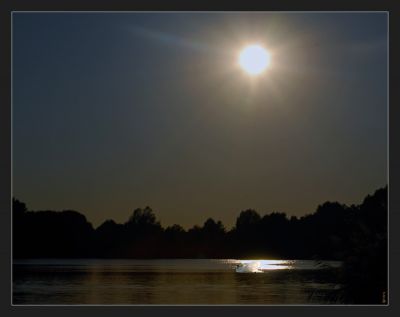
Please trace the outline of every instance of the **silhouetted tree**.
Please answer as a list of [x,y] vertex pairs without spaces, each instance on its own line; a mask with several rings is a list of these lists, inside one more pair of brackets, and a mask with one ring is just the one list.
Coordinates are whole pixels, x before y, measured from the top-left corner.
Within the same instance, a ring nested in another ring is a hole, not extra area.
[[[86,217],[75,211],[66,210],[61,212],[47,211],[24,212],[19,220],[14,222],[14,227],[15,235],[20,236],[16,239],[16,243],[14,246],[14,257],[88,257],[93,256],[92,250],[93,242],[93,229],[91,224],[87,222]],[[23,237],[23,243],[21,246],[21,237]]]
[[162,234],[163,230],[160,224],[156,219],[156,217],[152,209],[148,206],[143,209],[139,208],[135,209],[133,213],[125,224],[125,228],[122,242],[124,251],[123,254],[127,257],[139,257],[148,258],[159,257],[162,251],[162,247],[160,243],[162,239]]
[[162,251],[161,253],[163,258],[170,258],[168,257],[180,258],[191,257],[187,255],[188,250],[187,246],[186,235],[187,234],[183,227],[179,225],[175,224],[174,225],[167,227],[164,231],[162,242]]
[[289,227],[289,222],[285,213],[274,212],[265,216],[260,220],[262,242],[264,247],[265,252],[269,254],[272,258],[281,257],[285,257],[290,255],[288,251],[292,242]]
[[341,277],[343,286],[340,290],[341,300],[345,302],[357,304],[386,304],[388,293],[387,248],[387,187],[377,190],[372,196],[368,195],[360,206],[355,208],[352,221],[350,236],[344,249],[344,254],[343,258],[344,264]]
[[203,226],[202,230],[205,235],[213,236],[217,236],[222,235],[225,233],[225,229],[221,221],[215,222],[212,218],[208,218],[205,222]]
[[12,201],[13,218],[12,216],[13,226],[12,234],[13,236],[13,256],[18,258],[19,257],[23,257],[25,253],[25,250],[28,246],[30,242],[27,238],[29,233],[29,225],[27,222],[26,215],[27,209],[26,205],[17,199],[13,198]]
[[327,298],[331,301],[350,304],[385,304],[387,300],[387,277],[388,279],[387,264],[387,187],[376,191],[372,196],[368,195],[361,205],[348,207],[345,216],[345,226],[337,228],[336,236],[340,246],[339,259],[343,261],[343,266],[338,270],[337,279],[336,281],[340,287],[336,290],[327,293]]
[[123,250],[121,250],[122,240],[125,228],[122,224],[118,224],[111,220],[107,220],[99,226],[95,231],[95,251],[97,257],[119,257],[122,253]]
[[149,226],[156,225],[156,217],[153,211],[150,207],[147,206],[143,209],[139,208],[135,209],[133,213],[126,224],[129,226],[133,225],[136,226]]
[[250,230],[255,229],[260,222],[261,218],[259,214],[254,210],[252,209],[247,209],[249,210],[242,211],[236,221],[236,230],[239,231],[246,231]]
[[260,242],[262,238],[261,227],[261,217],[256,211],[252,209],[248,209],[240,213],[238,218],[237,218],[233,236],[236,247],[235,253],[239,256],[241,254],[248,256],[257,256],[262,253],[264,248],[261,246]]
[[12,200],[13,208],[13,216],[17,219],[23,216],[27,210],[26,204],[22,202],[17,199],[13,198]]
[[215,222],[212,218],[208,218],[204,223],[201,229],[201,239],[202,249],[204,253],[208,255],[212,258],[219,257],[224,254],[225,236],[225,229],[221,221]]

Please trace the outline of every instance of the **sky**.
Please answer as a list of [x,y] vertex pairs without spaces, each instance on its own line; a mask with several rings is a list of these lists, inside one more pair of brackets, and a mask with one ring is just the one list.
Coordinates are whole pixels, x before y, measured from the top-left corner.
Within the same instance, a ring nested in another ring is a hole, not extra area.
[[[387,118],[388,114],[387,77],[387,13],[271,13],[266,12],[84,13],[17,13],[12,18],[13,196],[26,203],[29,210],[78,210],[96,227],[109,218],[121,223],[126,222],[135,208],[150,206],[163,226],[179,224],[186,228],[203,224],[208,217],[222,221],[228,229],[232,227],[240,211],[250,208],[257,210],[261,215],[277,211],[296,216],[312,213],[324,201],[338,201],[349,205],[361,203],[366,195],[387,184]],[[261,44],[271,55],[270,67],[260,76],[251,77],[237,65],[242,48],[255,43]]]

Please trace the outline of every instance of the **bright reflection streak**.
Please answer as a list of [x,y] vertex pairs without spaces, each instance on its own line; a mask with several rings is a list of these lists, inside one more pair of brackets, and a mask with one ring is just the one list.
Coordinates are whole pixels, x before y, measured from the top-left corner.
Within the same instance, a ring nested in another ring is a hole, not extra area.
[[264,270],[274,270],[287,269],[291,269],[293,265],[289,265],[293,262],[292,261],[280,260],[262,260],[261,263],[261,269]]
[[246,265],[257,264],[258,261],[258,266],[259,270],[263,271],[274,270],[285,270],[293,269],[295,261],[289,260],[227,260],[227,263],[232,264],[234,268],[237,265]]
[[292,267],[292,261],[282,260],[259,260],[260,264],[260,269],[263,270],[272,270],[291,269]]

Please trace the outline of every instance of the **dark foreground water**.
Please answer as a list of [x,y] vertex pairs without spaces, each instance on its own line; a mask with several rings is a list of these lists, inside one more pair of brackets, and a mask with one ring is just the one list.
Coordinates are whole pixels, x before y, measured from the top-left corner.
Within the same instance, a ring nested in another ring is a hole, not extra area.
[[239,263],[247,263],[252,261],[224,259],[212,259],[124,260],[109,260],[97,259],[67,260],[15,260],[13,264],[13,304],[60,304],[65,305],[88,304],[129,304],[201,304],[216,305],[289,304],[326,304],[326,294],[339,286],[335,278],[334,270],[326,269],[340,266],[339,262],[323,262],[323,266],[313,261],[293,260],[289,261],[259,260],[262,273],[236,273],[235,266]]

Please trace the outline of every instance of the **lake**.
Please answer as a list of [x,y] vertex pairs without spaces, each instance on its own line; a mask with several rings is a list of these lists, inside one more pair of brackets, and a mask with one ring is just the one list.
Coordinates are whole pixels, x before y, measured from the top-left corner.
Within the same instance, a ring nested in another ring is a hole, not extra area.
[[149,305],[157,304],[162,305],[251,305],[290,304],[326,304],[326,294],[339,287],[333,269],[341,266],[340,262],[328,261],[320,263],[308,260],[257,260],[260,269],[258,273],[236,273],[236,267],[239,263],[246,265],[255,261],[247,260],[221,259],[167,259],[145,260],[117,259],[37,259],[33,260],[13,260],[13,304],[45,305],[136,305],[140,304]]

